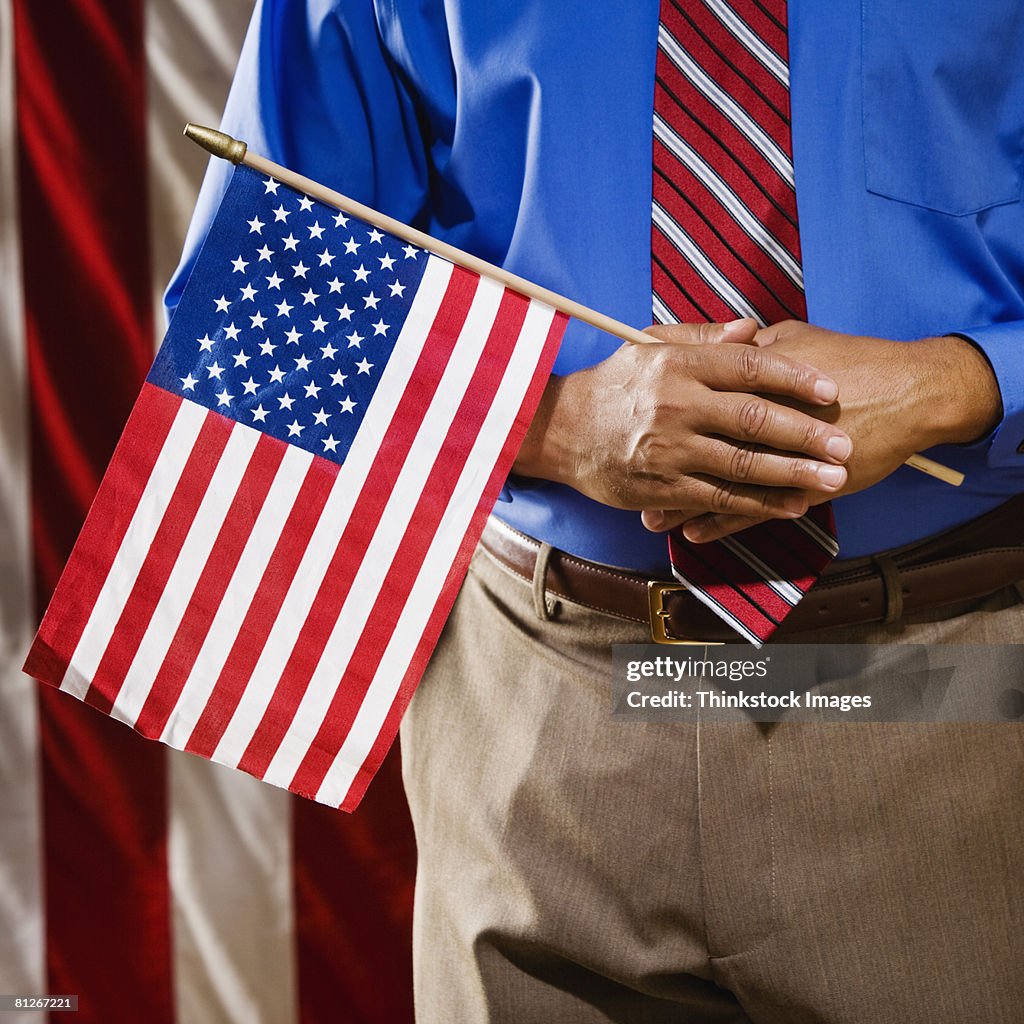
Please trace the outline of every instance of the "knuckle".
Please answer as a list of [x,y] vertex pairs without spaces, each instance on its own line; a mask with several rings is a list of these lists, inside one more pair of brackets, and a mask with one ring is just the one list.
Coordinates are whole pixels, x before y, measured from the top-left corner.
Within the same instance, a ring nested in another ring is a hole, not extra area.
[[710,500],[711,510],[715,512],[730,513],[736,510],[739,498],[733,487],[725,481],[715,484]]
[[743,447],[737,447],[732,450],[730,457],[730,471],[732,479],[739,481],[748,481],[753,475],[760,461],[759,455],[750,449]]
[[737,350],[736,363],[737,375],[743,386],[753,388],[761,381],[762,359],[759,349],[745,346]]
[[741,433],[748,438],[757,439],[763,436],[769,424],[770,414],[768,405],[757,398],[749,398],[742,402],[738,411],[738,423]]

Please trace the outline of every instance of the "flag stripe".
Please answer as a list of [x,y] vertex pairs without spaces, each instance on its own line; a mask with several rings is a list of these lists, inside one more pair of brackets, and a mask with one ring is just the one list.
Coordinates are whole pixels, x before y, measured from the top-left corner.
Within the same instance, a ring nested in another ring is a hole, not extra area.
[[[463,364],[469,380],[461,375],[438,393],[416,441],[429,437],[438,450],[417,452],[414,459],[428,468],[425,478],[419,473],[406,474],[396,485],[388,505],[397,511],[411,508],[413,513],[394,516],[402,537],[392,536],[384,522],[375,543],[382,552],[393,552],[389,566],[371,577],[370,588],[380,577],[387,610],[383,616],[372,612],[347,621],[346,645],[341,656],[344,673],[327,708],[316,707],[307,720],[317,733],[305,750],[282,759],[283,743],[267,774],[269,782],[281,778],[298,792],[316,793],[364,702],[369,706],[375,695],[367,693],[376,674],[399,683],[407,665],[390,665],[378,673],[392,638],[400,635],[407,618],[419,619],[419,608],[433,608],[445,574],[432,576],[429,590],[419,596],[420,603],[409,600],[415,584],[428,571],[424,559],[432,545],[467,461],[520,333],[530,301],[493,283],[481,280],[479,293],[492,292],[498,301],[497,310],[477,297],[473,312],[492,328],[478,332],[473,316],[468,317],[462,334],[473,346]],[[449,404],[449,395],[462,397],[446,431],[440,422],[432,422],[430,413]],[[404,643],[404,657],[410,658],[415,650],[416,635]],[[321,680],[329,689],[329,668],[314,676],[314,689]],[[327,794],[318,798],[330,803],[340,803]],[[483,335],[487,340],[481,350],[476,339]],[[392,689],[385,706],[394,698]],[[458,365],[454,355],[450,365]]]
[[359,708],[353,724],[317,794],[317,798],[332,804],[343,805],[356,773],[369,754],[419,645],[436,641],[437,633],[431,638],[427,632],[440,592],[439,584],[447,580],[448,570],[457,562],[463,537],[472,522],[483,483],[481,473],[490,474],[492,465],[483,455],[502,443],[511,431],[549,337],[553,310],[532,304],[486,415],[474,439],[473,447],[431,540],[410,593],[404,613],[393,626],[393,633],[376,668],[374,685]]
[[[186,601],[174,617],[179,621],[173,637],[155,672],[148,673],[136,701],[145,699],[134,722],[127,714],[125,719],[144,735],[155,738],[160,736],[204,641],[255,525],[258,513],[266,500],[288,446],[266,434],[258,434],[252,458],[236,491],[207,558],[202,560],[202,571]],[[248,431],[236,430],[236,435],[247,435]]]
[[[435,454],[431,441],[439,435],[428,423],[432,411],[440,409],[443,415],[451,416],[451,398],[457,387],[446,393],[442,383],[460,363],[453,356],[459,341],[486,326],[494,311],[490,308],[473,320],[469,316],[475,295],[489,292],[476,276],[456,266],[413,375],[417,386],[406,389],[379,447],[379,455],[367,473],[313,604],[260,724],[253,733],[238,765],[263,778],[290,725],[289,748],[307,744],[324,712],[316,706],[317,688],[309,685],[322,664],[329,674],[344,666],[344,656],[327,647],[337,634],[350,635],[383,591],[384,575],[378,553],[394,549],[388,535],[393,520],[404,522],[410,506],[407,480],[415,480],[419,485]],[[423,437],[431,447],[420,451]],[[332,688],[337,682],[337,675],[327,685]],[[413,503],[418,486],[411,489]]]

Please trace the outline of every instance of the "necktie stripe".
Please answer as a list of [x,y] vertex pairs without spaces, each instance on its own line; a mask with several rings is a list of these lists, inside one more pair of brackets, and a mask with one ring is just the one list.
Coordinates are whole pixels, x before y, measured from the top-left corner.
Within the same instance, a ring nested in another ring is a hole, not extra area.
[[705,98],[737,128],[789,186],[793,186],[792,165],[787,155],[754,119],[701,68],[683,48],[663,24],[659,32],[659,46],[675,69],[695,87]]
[[[685,7],[682,0],[662,0],[653,116],[652,221],[652,307],[655,320],[663,323],[751,316],[763,323],[806,315],[790,146],[788,44],[784,3],[774,0],[705,0]],[[711,545],[690,545],[677,529],[668,536],[673,573],[699,599],[752,643],[761,645],[812,585],[836,550],[831,507],[823,504],[797,520],[773,520]]]

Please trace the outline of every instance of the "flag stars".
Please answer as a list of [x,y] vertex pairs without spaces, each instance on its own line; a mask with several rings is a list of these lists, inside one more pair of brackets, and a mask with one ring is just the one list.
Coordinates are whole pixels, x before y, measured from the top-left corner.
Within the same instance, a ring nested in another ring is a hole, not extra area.
[[360,243],[355,241],[354,237],[350,237],[347,242],[344,242],[346,254],[355,254],[359,248]]
[[195,387],[198,381],[190,372],[186,377],[180,379],[182,384],[183,390],[190,391],[194,391]]
[[322,426],[327,424],[327,420],[329,419],[331,414],[328,413],[322,408],[314,414],[314,419],[316,424]]
[[335,258],[335,256],[326,249],[319,255],[320,267],[332,265]]
[[259,387],[251,375],[248,380],[242,383],[245,395],[256,395]]
[[239,352],[233,355],[235,367],[247,367],[249,361],[251,357],[243,351],[241,349]]
[[382,257],[378,257],[379,261],[380,261],[382,270],[392,270],[393,267],[396,261],[390,254],[387,254]]
[[304,427],[298,423],[296,418],[292,423],[288,424],[288,436],[300,437]]
[[329,341],[325,346],[321,347],[322,359],[331,359],[333,360],[337,350]]
[[334,439],[333,434],[322,440],[325,452],[337,453],[338,440]]
[[343,287],[343,283],[336,275],[329,283],[330,293],[339,293]]
[[403,251],[406,259],[412,258],[416,258],[420,250],[410,244],[403,247]]
[[364,282],[368,279],[370,272],[364,265],[360,265],[354,272],[355,280],[358,282]]
[[284,208],[282,203],[278,208],[273,211],[275,216],[275,222],[286,222],[290,212]]
[[250,317],[252,329],[262,329],[266,321],[266,317],[259,311]]
[[353,311],[346,303],[343,307],[337,309],[339,321],[343,320],[347,321],[351,319]]
[[348,218],[340,211],[335,216],[334,221],[335,227],[345,227],[348,223]]
[[390,292],[392,297],[403,297],[406,285],[396,281],[389,285]]
[[274,253],[265,243],[259,250],[257,250],[260,262],[269,262]]
[[315,293],[311,287],[310,289],[303,293],[304,304],[315,304],[316,300],[320,297],[318,293]]
[[265,422],[268,413],[269,412],[262,407],[262,402],[258,406],[250,410],[256,422]]
[[338,386],[344,386],[347,375],[342,373],[340,370],[335,370],[330,376],[332,384]]
[[325,329],[328,322],[321,317],[319,315],[315,320],[311,321],[314,333],[318,332],[325,333]]
[[248,265],[248,261],[245,261],[240,254],[236,259],[232,261],[233,272],[240,272],[244,273],[245,269]]
[[201,338],[197,340],[200,347],[200,351],[205,352],[213,351],[212,350],[214,343],[213,339],[211,339],[207,333]]
[[376,309],[380,299],[371,291],[368,295],[364,297],[365,309],[371,308]]
[[389,325],[385,323],[382,318],[373,324],[374,330],[374,336],[386,336]]
[[308,225],[308,229],[310,234],[310,238],[320,239],[323,235],[324,229],[318,222],[314,222],[312,225]]
[[223,295],[219,298],[214,300],[215,305],[217,312],[226,312],[230,305],[230,301]]
[[286,409],[290,411],[294,403],[294,399],[290,397],[289,393],[285,393],[278,397],[279,407],[282,410]]
[[374,227],[369,234],[369,239],[371,243],[381,244],[382,242],[383,236],[381,232]]
[[282,239],[285,249],[284,251],[297,251],[298,240],[291,233],[287,237]]
[[228,393],[226,388],[216,395],[218,402],[218,406],[229,406],[234,396]]
[[243,301],[254,301],[256,293],[256,288],[255,290],[249,282],[241,290],[241,297]]
[[303,195],[299,201],[300,208],[307,212],[313,208],[313,201],[307,196]]
[[356,406],[355,402],[347,396],[339,402],[342,413],[352,413]]
[[279,383],[283,381],[285,374],[280,368],[279,365],[276,365],[272,370],[268,371],[269,377],[271,383]]
[[248,221],[250,232],[251,233],[261,234],[264,226],[264,223],[259,220],[257,216]]
[[318,398],[321,388],[313,381],[311,381],[304,386],[304,390],[306,398]]
[[225,335],[232,341],[236,341],[241,330],[232,322],[231,324],[224,328]]
[[311,360],[303,354],[296,360],[296,371],[305,371],[310,364]]
[[263,342],[259,345],[261,354],[265,356],[270,356],[277,347],[266,337]]
[[272,178],[268,178],[265,182],[265,194],[276,194],[280,183]]
[[357,370],[359,374],[365,374],[369,375],[370,371],[374,366],[364,358],[356,364]]
[[359,348],[361,341],[365,339],[354,330],[350,335],[347,336],[348,343],[348,348]]
[[302,336],[302,333],[297,331],[294,327],[286,332],[286,336],[288,344],[298,344],[299,340]]
[[293,266],[293,273],[296,278],[300,277],[305,278],[309,268],[308,269],[300,259],[300,262]]
[[268,288],[272,290],[279,290],[283,279],[275,271],[273,274],[267,277]]
[[278,316],[289,316],[293,306],[288,303],[287,300],[282,300],[276,307],[278,311]]
[[207,368],[210,379],[216,378],[219,382],[223,369],[216,361]]

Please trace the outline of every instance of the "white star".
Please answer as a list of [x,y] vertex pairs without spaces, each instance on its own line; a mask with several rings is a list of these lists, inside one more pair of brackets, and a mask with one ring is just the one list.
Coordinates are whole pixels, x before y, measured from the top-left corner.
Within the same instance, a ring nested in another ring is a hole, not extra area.
[[295,401],[286,393],[278,398],[280,409],[286,409],[290,410]]
[[249,394],[256,395],[258,388],[258,386],[251,375],[247,381],[243,382],[243,387],[245,394]]
[[336,370],[331,375],[331,383],[338,386],[343,386],[348,376],[340,372],[340,370]]
[[209,336],[208,334],[204,334],[203,338],[197,339],[200,347],[200,351],[211,351],[214,344],[213,340]]
[[276,346],[270,342],[269,338],[267,338],[259,345],[261,354],[268,356],[275,350]]
[[368,295],[364,297],[365,308],[376,308],[380,300],[372,291]]
[[250,233],[254,233],[261,234],[264,224],[258,218],[254,218],[247,222],[250,227]]
[[391,270],[396,261],[391,255],[386,255],[379,258],[382,270]]
[[411,258],[415,258],[418,254],[419,250],[415,247],[411,245],[407,245],[403,247],[403,251],[406,259]]
[[383,236],[381,232],[375,228],[370,231],[369,236],[371,243],[381,243]]
[[314,332],[318,332],[325,333],[325,328],[328,322],[319,316],[311,322]]
[[283,279],[275,271],[273,274],[267,277],[268,285],[268,289],[275,289],[279,290]]
[[361,342],[364,338],[354,331],[346,337],[349,342],[348,348],[354,347],[358,348]]
[[331,434],[326,439],[322,439],[324,446],[325,452],[328,451],[336,453],[338,442]]
[[327,421],[330,417],[330,414],[325,412],[322,408],[314,414],[314,419],[317,425],[326,425]]
[[256,293],[256,291],[248,282],[241,290],[241,296],[243,300],[253,301]]
[[354,237],[351,237],[345,244],[346,253],[353,254],[357,252],[360,243],[355,241]]
[[184,378],[180,378],[182,383],[183,389],[189,391],[193,391],[198,381],[190,373]]
[[359,375],[364,373],[368,375],[373,366],[365,358],[357,363],[356,365]]
[[343,282],[342,282],[336,277],[329,282],[330,292],[333,293],[340,292],[343,286]]
[[392,297],[403,297],[406,286],[396,281],[389,285]]
[[268,178],[265,183],[265,194],[272,193],[276,195],[277,190],[279,186],[278,182],[272,178]]
[[273,211],[275,215],[275,222],[286,221],[290,211],[286,211],[282,203],[277,209]]
[[217,362],[215,362],[208,367],[207,367],[210,379],[215,378],[220,380],[220,376],[224,369],[220,367]]
[[217,312],[226,312],[230,305],[230,301],[223,295],[219,298],[215,300],[214,299]]
[[233,341],[237,340],[240,330],[233,322],[225,328],[224,327],[225,335]]
[[299,340],[303,335],[293,327],[293,328],[286,332],[286,337],[289,344],[298,344]]
[[290,312],[293,307],[284,300],[276,306],[279,316],[290,316]]
[[318,398],[321,389],[314,381],[310,381],[307,385],[304,386],[305,396],[308,398]]
[[218,400],[218,406],[229,406],[233,396],[228,393],[225,388],[216,396]]
[[381,335],[386,337],[386,333],[389,328],[389,325],[384,323],[382,318],[373,324],[375,336]]
[[359,282],[366,282],[370,272],[366,269],[364,265],[359,265],[361,266],[354,271],[355,280]]
[[233,355],[235,367],[241,366],[246,367],[251,357],[247,354],[240,350],[238,353]]
[[267,412],[260,403],[258,406],[251,410],[253,416],[255,421],[262,422],[266,421]]
[[240,254],[234,261],[231,261],[235,272],[244,272],[245,268],[249,263],[243,259]]
[[297,249],[298,241],[291,233],[287,238],[282,239],[285,246],[285,251],[294,251]]
[[293,266],[293,273],[295,277],[300,277],[305,278],[308,268],[301,261]]
[[285,374],[277,364],[273,369],[269,371],[270,383],[278,383],[283,381]]
[[340,401],[341,412],[352,412],[356,405],[356,403],[349,398],[347,397]]
[[297,419],[288,425],[288,436],[300,436],[304,426],[299,425]]
[[250,316],[251,326],[254,329],[262,329],[266,321],[266,317],[260,312],[258,312],[254,315]]
[[302,210],[307,212],[312,209],[313,203],[311,199],[307,196],[303,195],[300,199],[299,203]]
[[327,359],[333,359],[337,351],[337,349],[328,342],[328,344],[321,348],[322,358]]
[[348,219],[343,212],[339,211],[336,215],[334,220],[335,226],[339,227],[343,227],[347,225]]
[[273,252],[267,245],[265,245],[258,250],[257,250],[259,257],[259,261],[265,261],[269,262]]
[[307,292],[303,293],[304,304],[314,304],[319,297],[319,295],[310,288]]
[[305,371],[309,366],[311,361],[305,355],[301,355],[296,361],[296,369],[300,371]]
[[350,320],[353,311],[346,303],[343,307],[336,309],[339,315],[338,320]]
[[328,266],[332,265],[335,256],[325,249],[323,253],[319,254],[320,264],[321,267],[326,265]]
[[318,222],[314,222],[314,224],[308,226],[310,234],[310,239],[315,238],[320,239],[323,233],[324,229]]

